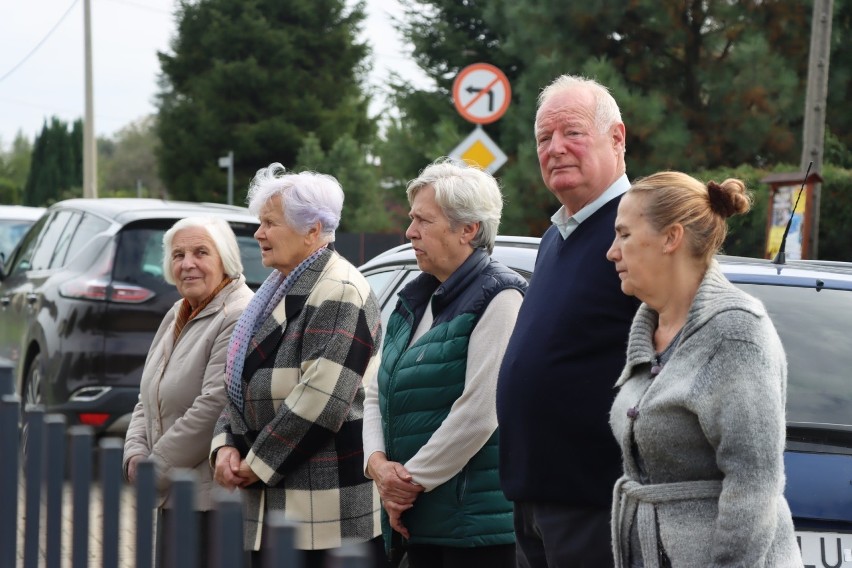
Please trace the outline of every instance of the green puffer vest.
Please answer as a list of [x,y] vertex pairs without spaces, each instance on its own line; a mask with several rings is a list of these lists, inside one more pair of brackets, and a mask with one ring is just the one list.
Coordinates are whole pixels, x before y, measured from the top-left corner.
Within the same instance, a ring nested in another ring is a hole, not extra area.
[[[515,288],[524,293],[527,285],[525,280],[481,251],[477,251],[442,285],[432,276],[424,273],[403,289],[397,306],[389,321],[378,380],[383,430],[388,459],[404,464],[425,444],[447,416],[452,405],[464,390],[469,337],[491,299],[505,288]],[[512,506],[502,493],[499,480],[499,437],[496,431],[484,446],[457,475],[432,491],[421,493],[412,508],[403,514],[402,521],[410,531],[410,543],[460,547],[490,546],[514,543]],[[409,347],[410,339],[431,298],[435,319],[430,330]],[[391,530],[383,510],[382,522],[385,541],[390,542]]]

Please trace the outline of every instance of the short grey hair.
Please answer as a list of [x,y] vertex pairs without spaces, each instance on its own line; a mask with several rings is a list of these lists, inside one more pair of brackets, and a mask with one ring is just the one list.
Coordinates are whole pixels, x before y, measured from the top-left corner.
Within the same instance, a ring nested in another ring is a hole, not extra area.
[[320,234],[320,242],[327,243],[335,241],[335,230],[339,226],[344,198],[344,193],[337,179],[332,176],[310,171],[298,173],[288,173],[283,165],[276,162],[265,168],[258,170],[249,187],[247,198],[248,208],[253,215],[258,216],[265,205],[276,196],[280,196],[285,221],[293,230],[300,234],[306,234],[315,223],[319,222],[321,227]]
[[[575,75],[565,74],[556,78],[539,93],[537,110],[554,95],[578,89],[591,93],[594,99],[596,107],[595,118],[595,124],[599,133],[603,134],[612,126],[623,122],[619,106],[607,87],[592,79]],[[534,130],[538,125],[538,111],[535,120]]]
[[225,274],[234,279],[243,274],[243,265],[241,261],[240,251],[234,231],[226,220],[219,217],[187,217],[176,222],[163,236],[163,272],[164,278],[170,285],[176,283],[172,275],[171,264],[171,251],[174,237],[177,232],[183,229],[194,228],[204,229],[210,237],[222,261]]
[[430,186],[434,189],[436,201],[450,222],[450,226],[454,229],[466,224],[479,223],[479,229],[469,244],[474,248],[481,248],[492,254],[501,217],[503,199],[498,183],[492,175],[476,167],[447,158],[440,158],[425,168],[416,179],[410,181],[407,186],[408,201],[411,205],[416,195],[421,189]]

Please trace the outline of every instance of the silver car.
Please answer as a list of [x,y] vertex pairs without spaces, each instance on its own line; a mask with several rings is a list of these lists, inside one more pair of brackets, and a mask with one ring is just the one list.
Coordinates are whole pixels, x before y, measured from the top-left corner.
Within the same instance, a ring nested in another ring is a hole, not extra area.
[[17,205],[0,205],[0,262],[4,263],[10,256],[15,247],[31,225],[43,215],[45,209],[40,207],[32,207]]

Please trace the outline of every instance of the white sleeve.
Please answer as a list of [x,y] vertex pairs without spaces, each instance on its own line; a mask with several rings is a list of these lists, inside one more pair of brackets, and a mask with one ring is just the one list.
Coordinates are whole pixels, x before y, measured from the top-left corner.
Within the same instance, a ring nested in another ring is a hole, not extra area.
[[[364,472],[366,477],[370,477],[367,473],[367,464],[371,455],[376,452],[385,452],[386,448],[383,436],[381,411],[379,403],[377,378],[378,374],[378,365],[372,372],[368,372],[365,382],[365,395],[363,420]],[[381,350],[375,360],[381,361]]]
[[447,417],[421,449],[404,465],[416,482],[423,485],[428,492],[455,476],[485,444],[497,428],[496,403],[496,384],[501,363],[514,326],[523,297],[516,289],[507,289],[496,295],[491,301],[471,334],[468,350],[465,384],[462,394],[454,403]]

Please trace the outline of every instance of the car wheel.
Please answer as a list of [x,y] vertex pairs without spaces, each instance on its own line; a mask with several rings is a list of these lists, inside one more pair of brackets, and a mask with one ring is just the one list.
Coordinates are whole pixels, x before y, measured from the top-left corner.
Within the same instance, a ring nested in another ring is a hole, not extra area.
[[44,375],[42,363],[42,355],[36,354],[30,364],[23,386],[21,405],[21,443],[22,455],[25,460],[28,453],[28,449],[27,445],[29,428],[28,424],[27,409],[32,405],[42,405],[43,401],[42,390],[42,384]]
[[25,382],[22,400],[25,409],[29,405],[38,404],[42,404],[42,382],[43,378],[42,357],[40,354],[36,354],[30,365]]

